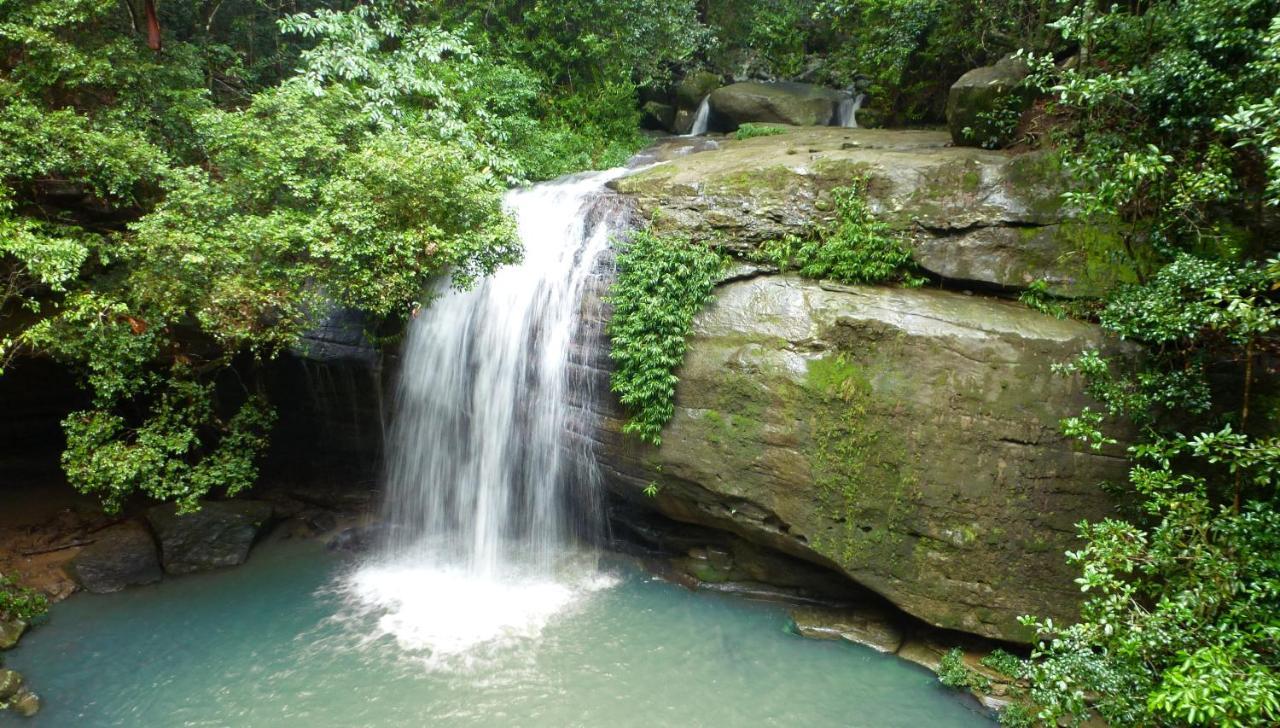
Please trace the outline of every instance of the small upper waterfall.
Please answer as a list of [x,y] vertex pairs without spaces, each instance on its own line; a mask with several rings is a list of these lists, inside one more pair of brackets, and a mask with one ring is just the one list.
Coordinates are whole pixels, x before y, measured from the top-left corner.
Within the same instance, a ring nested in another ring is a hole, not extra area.
[[565,400],[571,344],[579,318],[583,290],[621,217],[596,213],[606,182],[626,172],[620,169],[576,176],[509,192],[505,202],[516,220],[525,255],[522,263],[501,269],[469,291],[441,290],[439,297],[412,322],[405,345],[387,452],[385,518],[388,531],[383,550],[352,577],[352,591],[364,606],[383,611],[382,626],[404,645],[437,653],[458,652],[513,632],[536,630],[583,586],[557,572],[574,535],[598,522],[593,461],[573,448],[574,413]]
[[839,104],[836,111],[835,124],[837,126],[852,128],[857,128],[856,113],[862,105],[865,99],[866,94],[861,93],[844,99]]
[[708,130],[710,115],[709,95],[704,96],[697,109],[689,133],[685,136],[696,136],[705,135]]

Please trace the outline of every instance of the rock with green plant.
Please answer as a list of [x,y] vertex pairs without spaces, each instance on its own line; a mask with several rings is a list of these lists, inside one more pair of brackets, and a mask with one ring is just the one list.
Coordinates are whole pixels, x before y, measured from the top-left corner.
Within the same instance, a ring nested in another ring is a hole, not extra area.
[[[728,530],[756,543],[836,568],[927,623],[1003,639],[1028,641],[1033,635],[1017,622],[1020,615],[1040,609],[1069,619],[1078,599],[1060,554],[1074,544],[1073,524],[1088,513],[1101,518],[1112,505],[1098,482],[1123,477],[1124,463],[1110,451],[1079,453],[1058,429],[1059,412],[1088,403],[1077,383],[1054,376],[1050,362],[1106,343],[1096,326],[1044,316],[1018,304],[931,290],[840,285],[787,275],[761,275],[725,283],[715,290],[715,301],[694,318],[669,420],[657,449],[622,433],[628,414],[601,400],[603,465],[615,491],[674,518]],[[641,494],[646,484],[657,481],[662,486],[652,498]]]
[[900,236],[923,271],[951,281],[1018,289],[1040,281],[1053,296],[1094,296],[1118,282],[1137,280],[1119,235],[1109,226],[1086,226],[1076,223],[1062,196],[1071,185],[1057,158],[1044,152],[1015,155],[970,148],[949,147],[944,132],[920,131],[784,127],[787,133],[723,141],[717,150],[677,158],[615,182],[613,187],[633,198],[656,232],[681,234],[695,241],[713,242],[745,258],[767,243],[801,235],[834,221],[840,210],[831,193],[859,179],[869,215]]
[[709,98],[710,109],[718,124],[728,131],[734,130],[744,123],[765,122],[788,124],[798,126],[821,126],[831,124],[839,104],[846,97],[838,91],[810,84],[787,82],[737,82],[711,91]]
[[147,511],[147,519],[159,543],[162,565],[166,573],[177,575],[236,565],[244,562],[248,557],[250,549],[273,514],[272,505],[261,501],[245,500],[205,501],[198,504],[198,510],[184,511],[175,504],[155,506]]
[[979,67],[965,73],[950,87],[946,109],[947,124],[953,143],[962,146],[978,146],[986,148],[1001,148],[1012,142],[1022,113],[1029,107],[1035,96],[1035,89],[1024,83],[1032,70],[1024,57],[1011,55],[990,66]]

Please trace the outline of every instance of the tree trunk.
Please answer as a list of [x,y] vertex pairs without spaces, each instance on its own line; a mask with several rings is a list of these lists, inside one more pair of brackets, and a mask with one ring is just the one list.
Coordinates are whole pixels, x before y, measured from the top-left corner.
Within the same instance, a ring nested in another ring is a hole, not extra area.
[[148,40],[147,38],[148,47],[154,51],[160,51],[162,47],[161,34],[161,29],[155,5],[155,0],[145,0],[145,10]]

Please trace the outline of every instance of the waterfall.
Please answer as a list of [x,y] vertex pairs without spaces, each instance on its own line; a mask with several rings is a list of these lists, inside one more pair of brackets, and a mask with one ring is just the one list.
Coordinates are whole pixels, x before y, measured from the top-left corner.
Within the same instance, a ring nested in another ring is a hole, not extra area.
[[859,110],[865,99],[865,94],[860,93],[855,96],[849,97],[842,100],[838,105],[835,120],[837,126],[852,128],[857,128],[856,113]]
[[576,176],[509,192],[505,203],[515,218],[524,249],[523,262],[501,269],[469,291],[439,290],[437,299],[411,323],[405,344],[387,452],[384,517],[387,526],[383,549],[351,577],[351,589],[360,604],[381,614],[381,626],[405,647],[435,653],[454,653],[513,634],[529,634],[599,577],[591,570],[579,570],[577,577],[565,577],[562,561],[576,537],[598,523],[594,463],[569,434],[585,430],[565,400],[569,360],[584,289],[622,216],[598,213],[605,183],[627,171],[620,169]]
[[684,136],[699,136],[707,134],[710,115],[709,95],[704,96],[697,109],[689,133]]

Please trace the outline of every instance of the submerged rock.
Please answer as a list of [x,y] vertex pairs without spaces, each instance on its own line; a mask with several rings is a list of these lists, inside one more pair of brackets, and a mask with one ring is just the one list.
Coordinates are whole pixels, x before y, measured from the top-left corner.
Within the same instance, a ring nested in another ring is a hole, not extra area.
[[787,82],[737,82],[711,91],[709,98],[712,113],[717,122],[716,126],[728,132],[747,122],[770,122],[804,126],[819,126],[831,124],[836,114],[837,107],[846,95],[834,90],[810,84]]
[[146,527],[137,523],[126,523],[108,528],[96,534],[94,542],[81,550],[67,565],[68,572],[81,588],[94,593],[106,593],[119,591],[129,586],[148,584],[161,581],[162,573],[155,541]]
[[797,631],[803,636],[817,639],[844,640],[864,645],[885,653],[895,653],[904,642],[904,632],[888,612],[867,607],[841,609],[817,607],[799,607],[791,611],[791,616]]
[[31,717],[35,715],[39,712],[41,705],[41,700],[37,694],[26,688],[22,688],[19,692],[10,699],[8,705],[9,709],[23,717]]
[[23,676],[16,671],[0,668],[0,709],[7,708],[24,717],[31,717],[39,711],[40,705],[40,698],[26,686]]
[[0,705],[2,705],[19,692],[24,685],[24,681],[21,674],[13,670],[0,668]]
[[[1032,636],[1016,620],[1026,613],[1070,619],[1079,596],[1062,553],[1074,545],[1074,523],[1107,515],[1112,504],[1097,484],[1125,476],[1125,460],[1107,453],[1078,452],[1059,431],[1058,419],[1087,403],[1078,382],[1054,375],[1050,365],[1106,343],[1096,326],[1044,316],[1018,304],[934,290],[841,286],[787,276],[765,276],[726,283],[696,320],[677,391],[675,415],[664,431],[662,448],[651,448],[621,435],[622,418],[609,399],[600,405],[605,419],[599,437],[608,480],[616,492],[674,518],[734,532],[751,541],[833,567],[929,624],[1017,642]],[[663,484],[655,499],[640,493],[653,480]]]
[[148,510],[147,517],[160,543],[162,562],[165,572],[172,574],[184,574],[240,564],[246,560],[250,549],[262,528],[272,516],[272,506],[265,502],[245,500],[227,501],[204,501],[199,510],[188,514],[178,514],[174,504],[161,505]]

